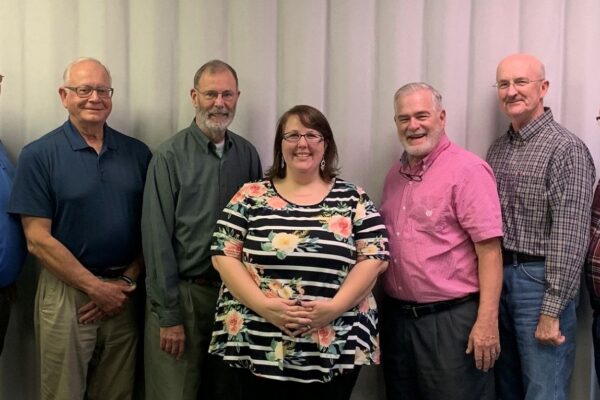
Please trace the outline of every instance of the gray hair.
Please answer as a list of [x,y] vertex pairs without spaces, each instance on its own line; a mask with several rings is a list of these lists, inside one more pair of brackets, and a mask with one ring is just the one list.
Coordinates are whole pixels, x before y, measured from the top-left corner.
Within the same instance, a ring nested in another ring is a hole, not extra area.
[[426,90],[430,92],[432,96],[432,102],[436,110],[440,111],[443,109],[442,102],[442,96],[435,88],[428,84],[423,82],[413,82],[404,85],[397,90],[394,96],[394,107],[395,109],[398,99],[412,93],[423,90]]
[[93,62],[101,66],[105,70],[107,75],[109,79],[110,84],[112,85],[112,78],[109,69],[97,59],[90,57],[82,57],[74,60],[68,64],[64,71],[63,76],[63,81],[65,84],[69,81],[72,68],[76,65],[80,63],[87,62]]
[[212,59],[214,60],[209,61],[200,67],[197,71],[194,76],[194,87],[198,89],[198,84],[202,75],[205,73],[211,74],[225,71],[229,71],[233,76],[236,84],[236,88],[239,87],[238,78],[237,74],[234,68],[225,62],[217,59]]

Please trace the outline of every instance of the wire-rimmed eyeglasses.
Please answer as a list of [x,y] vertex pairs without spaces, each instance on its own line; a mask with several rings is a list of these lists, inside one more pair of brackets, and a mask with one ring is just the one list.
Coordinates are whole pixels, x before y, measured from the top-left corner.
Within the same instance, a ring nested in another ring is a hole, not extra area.
[[228,90],[221,92],[216,91],[212,90],[206,91],[200,91],[197,89],[193,89],[196,90],[205,100],[209,101],[213,101],[216,100],[219,96],[220,95],[224,101],[228,102],[233,100],[236,96],[236,92]]
[[524,77],[520,77],[513,80],[501,80],[495,83],[492,87],[496,87],[499,90],[505,90],[509,89],[512,84],[516,88],[524,87],[532,83],[537,82],[541,82],[545,80],[545,78],[534,80]]

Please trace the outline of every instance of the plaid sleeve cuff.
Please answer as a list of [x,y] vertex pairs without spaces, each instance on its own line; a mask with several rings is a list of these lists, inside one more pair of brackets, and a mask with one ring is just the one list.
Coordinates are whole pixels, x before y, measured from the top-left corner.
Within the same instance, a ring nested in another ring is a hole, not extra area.
[[571,299],[565,299],[561,297],[554,295],[550,294],[546,292],[541,306],[540,313],[541,314],[547,315],[555,318],[559,318],[562,313],[567,306]]

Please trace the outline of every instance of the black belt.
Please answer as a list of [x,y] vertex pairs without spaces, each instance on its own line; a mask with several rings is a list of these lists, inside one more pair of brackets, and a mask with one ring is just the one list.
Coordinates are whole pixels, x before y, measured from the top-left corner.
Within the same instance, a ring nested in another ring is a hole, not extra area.
[[95,268],[88,268],[89,271],[96,276],[103,278],[112,279],[117,278],[122,275],[126,268],[126,266],[116,266],[118,267]]
[[187,278],[181,278],[186,281],[197,285],[214,287],[216,288],[220,288],[222,282],[220,281],[216,281],[210,280],[201,276],[197,276],[199,277]]
[[466,296],[459,298],[443,301],[428,303],[417,303],[404,301],[389,297],[388,298],[394,311],[411,318],[416,319],[426,315],[448,310],[455,306],[469,301],[479,299],[479,293],[473,293]]
[[534,262],[544,262],[546,257],[540,256],[536,256],[523,253],[515,252],[507,250],[502,250],[503,262],[504,265],[511,264],[516,264]]

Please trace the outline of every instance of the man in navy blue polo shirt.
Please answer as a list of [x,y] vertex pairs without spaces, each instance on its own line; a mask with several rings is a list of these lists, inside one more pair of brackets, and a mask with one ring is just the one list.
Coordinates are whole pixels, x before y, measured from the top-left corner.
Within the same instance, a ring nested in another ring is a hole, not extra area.
[[142,268],[140,221],[142,197],[146,171],[151,155],[147,146],[108,127],[106,121],[111,111],[113,90],[109,70],[97,60],[86,58],[73,61],[64,72],[64,83],[59,89],[60,98],[69,115],[68,120],[60,127],[26,146],[21,153],[9,205],[9,212],[20,215],[30,252],[36,256],[43,266],[36,296],[36,332],[40,351],[42,399],[128,399],[132,397],[137,337],[133,305],[128,297],[135,288],[135,282]]
[[[6,210],[14,175],[14,168],[1,142],[0,143],[0,355],[2,352],[5,336],[8,325],[10,313],[10,307],[15,298],[16,290],[15,282],[20,271],[26,254],[25,243],[20,223],[18,218],[7,213]],[[0,85],[4,77],[0,74]]]

